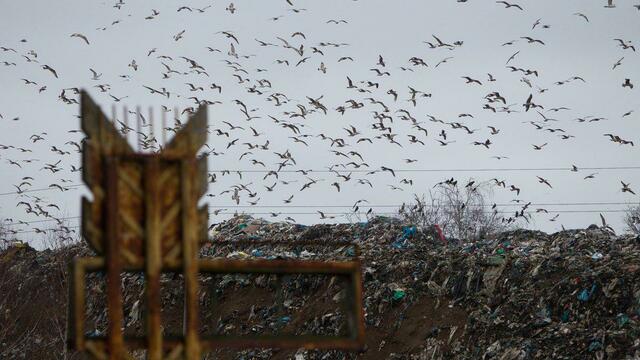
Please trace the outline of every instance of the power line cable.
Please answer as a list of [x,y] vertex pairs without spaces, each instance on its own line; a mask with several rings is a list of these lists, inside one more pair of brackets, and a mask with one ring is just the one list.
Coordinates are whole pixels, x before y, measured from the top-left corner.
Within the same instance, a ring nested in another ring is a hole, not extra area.
[[[300,173],[304,172],[317,173],[333,173],[337,172],[352,173],[382,173],[383,171],[379,169],[311,169],[307,170],[301,169],[295,170],[259,169],[215,169],[208,172],[211,173],[273,173]],[[398,173],[405,172],[500,172],[523,171],[572,171],[572,168],[564,167],[545,167],[541,168],[473,168],[465,169],[461,168],[447,169],[393,169],[393,171]],[[585,170],[640,170],[640,166],[613,166],[611,167],[585,167],[579,168],[580,171]],[[29,189],[18,192],[19,191],[0,193],[0,196],[31,192],[55,190],[60,190],[55,188],[42,188],[38,189]],[[72,184],[63,187],[69,189],[84,186],[84,184]]]
[[[353,205],[236,205],[230,204],[232,205],[215,205],[216,208],[289,208],[314,208],[318,209],[333,208],[353,208]],[[589,206],[612,205],[638,205],[638,203],[620,202],[577,202],[573,203],[530,203],[529,206]],[[38,223],[59,221],[79,219],[81,216],[72,216],[68,217],[63,217],[55,219],[38,220],[7,223],[3,225],[7,226],[20,225]],[[380,205],[371,205],[363,203],[360,207],[363,208],[399,208],[402,204],[392,205],[394,204]],[[520,203],[504,203],[500,204],[494,204],[498,207],[520,207],[524,205]],[[469,207],[493,207],[493,204],[484,204],[482,205],[469,205]],[[424,208],[437,207],[437,206],[426,204]],[[441,207],[452,207],[455,205],[438,205]]]
[[[8,192],[4,193],[0,193],[0,196],[10,195],[15,194],[19,194],[31,192],[47,191],[54,190],[60,190],[56,188],[47,187],[49,188],[30,189],[19,191]],[[73,184],[71,185],[65,186],[62,188],[66,188],[69,190],[71,190],[81,186],[84,186],[84,184]]]
[[[278,212],[280,213],[272,212],[220,212],[216,215],[268,215],[277,214],[278,216],[283,215],[318,215],[318,212]],[[546,210],[550,213],[617,213],[626,212],[626,209],[599,209],[595,210]],[[366,212],[323,212],[325,216],[356,215],[362,215]],[[374,212],[373,215],[397,215],[397,212]],[[35,230],[17,231],[11,233],[15,234],[30,233],[39,232]],[[50,228],[48,229],[39,229],[39,231],[59,231],[61,228]],[[496,214],[513,214],[513,211],[497,211]],[[525,211],[526,214],[538,214],[541,212],[531,211]],[[76,229],[81,226],[77,225],[75,226],[65,226],[69,229]],[[209,213],[210,215],[215,213]]]
[[[474,168],[434,169],[393,169],[394,172],[497,172],[520,171],[572,171],[572,167],[542,167],[540,168]],[[216,169],[208,171],[211,173],[231,172],[252,173],[266,173],[270,172],[285,173],[311,172],[320,173],[345,172],[361,173],[377,172],[384,172],[379,169],[368,168],[370,169],[314,169],[304,170],[306,169],[290,170],[264,169]],[[640,170],[640,166],[614,166],[610,167],[582,167],[577,170]]]

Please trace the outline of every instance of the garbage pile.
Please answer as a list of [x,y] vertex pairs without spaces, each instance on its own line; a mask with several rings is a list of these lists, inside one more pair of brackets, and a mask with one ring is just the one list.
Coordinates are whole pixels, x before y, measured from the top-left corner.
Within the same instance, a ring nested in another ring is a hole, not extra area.
[[[345,241],[358,244],[362,252],[365,291],[364,300],[368,337],[374,336],[363,356],[375,358],[476,358],[517,359],[540,358],[600,358],[619,359],[640,357],[640,241],[632,235],[614,236],[609,230],[593,226],[588,229],[564,231],[549,235],[538,231],[520,230],[500,234],[493,239],[446,248],[432,231],[423,232],[415,227],[390,218],[376,218],[367,223],[305,226],[283,223],[271,223],[244,217],[238,217],[214,227],[212,242],[254,239],[311,240],[318,242]],[[212,246],[203,250],[206,255],[221,256],[232,249]],[[307,352],[306,358],[325,358],[318,354],[312,356]],[[255,257],[250,248],[244,253]],[[375,337],[381,332],[386,335],[381,339]]]
[[[360,353],[352,354],[336,351],[286,351],[274,349],[254,349],[242,351],[220,351],[213,354],[216,358],[241,359],[341,359],[345,358],[384,359],[640,359],[640,241],[633,235],[616,236],[607,229],[593,226],[583,230],[568,230],[552,234],[526,230],[506,232],[480,242],[447,244],[431,229],[424,230],[393,218],[377,217],[365,223],[303,225],[284,222],[273,223],[245,216],[239,216],[212,227],[210,240],[201,247],[201,257],[341,260],[359,257],[363,265],[366,348]],[[346,335],[345,314],[339,305],[346,295],[343,284],[328,277],[220,274],[201,276],[200,304],[203,334],[283,334]],[[127,333],[143,333],[144,296],[142,274],[129,274],[123,279]],[[182,291],[180,275],[165,275],[162,287],[163,319],[167,333],[181,327]],[[88,329],[98,335],[107,325],[99,274],[88,280]],[[30,267],[45,266],[46,261],[30,259]]]

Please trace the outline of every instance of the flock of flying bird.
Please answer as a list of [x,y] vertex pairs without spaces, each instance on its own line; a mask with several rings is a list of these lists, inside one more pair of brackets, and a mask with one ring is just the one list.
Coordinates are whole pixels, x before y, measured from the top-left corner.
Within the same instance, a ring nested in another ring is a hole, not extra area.
[[[311,40],[311,34],[295,31],[246,39],[230,29],[213,34],[221,47],[207,46],[205,50],[222,64],[153,47],[146,50],[144,56],[132,59],[117,78],[112,79],[92,67],[87,67],[87,78],[94,83],[92,90],[117,104],[130,96],[115,92],[121,82],[141,87],[167,104],[178,99],[190,101],[191,105],[177,112],[168,106],[161,108],[176,121],[162,131],[173,132],[179,129],[184,118],[202,106],[232,106],[238,118],[209,125],[210,142],[204,150],[209,157],[238,156],[237,161],[263,172],[255,182],[245,182],[241,171],[226,170],[209,173],[209,183],[218,183],[223,176],[238,175],[238,182],[220,192],[217,186],[210,186],[209,197],[230,196],[234,205],[259,206],[262,194],[274,192],[282,195],[282,205],[292,204],[297,193],[328,184],[322,191],[343,192],[346,183],[361,187],[363,195],[380,186],[375,176],[385,176],[391,191],[402,191],[421,182],[401,176],[397,166],[411,166],[420,160],[408,157],[393,165],[376,164],[359,148],[367,144],[405,149],[432,144],[444,147],[464,140],[466,136],[476,137],[465,144],[488,151],[500,138],[501,129],[495,124],[479,124],[494,114],[536,113],[537,120],[524,122],[532,129],[568,141],[576,137],[558,125],[557,116],[571,109],[564,107],[551,107],[543,100],[546,93],[571,83],[583,84],[587,81],[580,75],[569,75],[545,87],[540,79],[543,70],[516,64],[525,47],[546,47],[545,31],[552,26],[538,19],[532,23],[529,34],[497,44],[502,47],[517,47],[504,63],[504,74],[460,74],[459,82],[485,90],[482,107],[474,113],[461,113],[452,121],[418,111],[420,105],[433,101],[437,94],[431,91],[389,81],[397,72],[419,74],[424,71],[438,71],[456,58],[456,51],[465,46],[465,40],[447,39],[445,35],[431,34],[415,50],[418,55],[405,59],[392,58],[382,54],[373,59],[357,57],[349,53],[350,43]],[[35,180],[49,182],[48,189],[64,192],[78,186],[79,181],[70,179],[72,172],[78,178],[82,140],[70,140],[62,144],[50,143],[48,132],[37,131],[27,139],[32,144],[47,144],[46,148],[57,157],[57,161],[43,161],[26,145],[0,144],[3,171],[31,171],[13,185],[17,208],[31,221],[10,218],[5,221],[8,231],[16,234],[29,229],[37,233],[47,233],[49,220],[70,234],[74,231],[60,214],[60,206],[35,193]],[[36,95],[53,91],[61,104],[78,107],[79,87],[56,88],[58,79],[65,75],[58,72],[55,65],[45,61],[46,56],[30,48],[28,40],[24,39],[11,46],[0,43],[0,70],[22,73],[22,86],[33,87]],[[345,73],[343,86],[351,95],[340,104],[331,104],[321,95],[307,95],[301,100],[278,88],[279,79],[268,76],[277,68],[313,68],[320,74],[339,70],[346,63],[360,63],[367,67],[369,75],[358,79]],[[159,138],[148,133],[152,123],[137,109],[114,120],[122,134],[133,134],[144,151],[157,151],[162,145]],[[493,178],[490,183],[514,194],[516,203],[525,204],[504,218],[504,222],[528,221],[532,213],[548,213],[544,208],[528,210],[531,203],[520,200],[521,186],[504,179]],[[326,149],[336,158],[323,174],[330,174],[322,178],[296,161],[296,152]],[[627,91],[634,91],[634,80],[617,74],[627,59],[636,55],[636,48],[629,39],[616,38],[611,40],[618,50],[610,71],[621,78],[620,86]],[[173,10],[186,15],[236,16],[244,10],[229,2],[226,6],[209,5],[202,7],[180,6]],[[494,89],[499,77],[515,76],[530,95],[520,100]],[[347,123],[330,133],[313,131],[314,123],[323,117],[346,119],[369,118],[367,123]],[[275,22],[310,11],[294,4],[294,0],[285,0],[285,15],[271,17],[266,21]],[[158,66],[163,70],[154,76],[160,86],[139,82],[136,76],[144,67]],[[89,32],[76,32],[69,35],[69,41],[77,41],[79,46],[96,46]],[[376,213],[365,197],[354,204],[350,211],[368,216]],[[635,146],[632,138],[607,132],[603,138],[622,146]],[[38,66],[50,79],[38,82],[29,79],[27,65]],[[321,21],[322,26],[348,28],[350,19],[335,18]],[[150,9],[147,14],[137,14],[141,21],[157,21],[165,10]],[[495,1],[507,11],[526,12],[525,6],[505,1]],[[187,28],[170,36],[176,45],[191,33]],[[590,123],[607,120],[597,116],[583,116],[574,120],[578,123]],[[142,132],[134,128],[123,116],[142,118]],[[96,28],[96,32],[107,31],[129,19],[120,17],[107,26]],[[622,179],[618,191],[636,196],[629,182]],[[553,189],[552,180],[536,175],[538,184]],[[220,80],[213,74],[227,70],[233,82]],[[0,110],[0,121],[20,121],[20,116],[9,116]],[[127,4],[121,0],[113,5],[117,14],[127,10]],[[575,12],[573,21],[590,23],[589,16]],[[544,151],[550,142],[529,145],[532,151]],[[470,179],[464,186],[474,191],[482,182]],[[257,62],[254,57],[272,65],[254,68],[247,63]],[[457,186],[458,180],[447,177],[440,185]],[[285,141],[271,137],[276,130],[287,134]],[[317,210],[321,219],[332,219],[334,215]],[[68,136],[81,136],[81,130],[71,129]],[[258,56],[245,52],[243,48],[257,49]],[[167,80],[179,81],[181,87],[172,87]],[[224,214],[225,209],[216,209],[212,215]],[[567,171],[578,172],[579,168],[573,164]],[[585,181],[596,177],[593,173],[583,177]],[[274,212],[271,216],[278,217],[290,214]],[[634,110],[628,110],[621,118],[631,116]],[[508,157],[494,154],[493,159],[500,160]],[[252,103],[263,103],[265,107],[252,107]],[[226,95],[241,93],[244,97]],[[296,221],[290,215],[286,221]]]

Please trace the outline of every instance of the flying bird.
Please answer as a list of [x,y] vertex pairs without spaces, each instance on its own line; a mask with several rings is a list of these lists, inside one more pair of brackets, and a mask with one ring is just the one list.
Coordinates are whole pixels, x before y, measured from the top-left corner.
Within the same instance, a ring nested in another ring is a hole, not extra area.
[[99,80],[102,75],[102,73],[99,74],[94,70],[90,68],[91,69],[89,69],[92,74],[92,80]]
[[540,183],[542,183],[546,185],[551,188],[553,188],[552,186],[547,179],[545,179],[539,176],[537,176],[539,184]]
[[574,13],[573,15],[581,17],[587,22],[589,22],[589,20],[587,16],[585,14],[581,13]]
[[85,41],[87,45],[90,45],[88,38],[84,35],[79,33],[74,33],[69,37],[76,37],[81,39]]
[[614,64],[612,68],[612,70],[616,70],[614,69],[622,64],[622,60],[625,58],[623,57],[621,58],[617,61]]
[[630,185],[629,183],[625,183],[622,181],[621,180],[622,188],[622,192],[628,192],[634,195],[636,195],[634,191],[629,187]]
[[470,83],[476,83],[480,85],[482,85],[482,84],[479,80],[473,79],[467,76],[464,76],[461,78],[465,79],[467,84]]
[[228,38],[234,41],[239,45],[239,42],[236,36],[230,32],[228,31],[221,31],[217,33],[221,33],[223,34]]
[[626,42],[622,39],[617,38],[613,40],[616,41],[618,41],[620,46],[625,50],[628,49],[630,49],[635,52],[636,50],[634,46],[633,45],[632,46],[630,41],[628,42]]
[[496,1],[496,3],[505,5],[505,8],[509,8],[514,7],[520,10],[524,10],[523,9],[520,5],[513,3],[509,3],[505,1]]
[[50,72],[57,78],[58,78],[58,75],[56,71],[48,65],[44,65],[43,64],[42,69],[46,70]]
[[513,55],[512,54],[509,58],[506,63],[507,64],[517,56],[520,52],[521,51],[519,51],[515,52]]
[[541,40],[537,39],[534,39],[530,37],[526,36],[527,37],[521,37],[521,39],[524,39],[528,41],[528,43],[538,43],[544,45],[546,44]]

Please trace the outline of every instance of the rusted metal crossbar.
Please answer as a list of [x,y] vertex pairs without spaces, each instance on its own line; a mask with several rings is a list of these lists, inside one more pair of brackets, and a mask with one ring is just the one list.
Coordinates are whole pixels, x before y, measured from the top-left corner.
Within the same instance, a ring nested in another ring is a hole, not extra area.
[[[349,307],[348,334],[344,336],[317,336],[313,335],[279,336],[236,336],[228,335],[200,336],[198,340],[202,351],[208,351],[223,347],[236,348],[293,348],[359,350],[364,340],[364,315],[361,307],[362,295],[360,265],[360,261],[310,261],[288,260],[242,260],[205,258],[198,260],[199,275],[212,274],[315,274],[344,277],[352,285],[348,288],[349,296],[344,297],[345,307]],[[72,304],[76,312],[71,316],[76,320],[71,336],[84,338],[77,340],[93,348],[104,348],[108,339],[104,336],[86,336],[81,334],[84,328],[84,301],[86,281],[86,274],[105,270],[105,259],[101,258],[77,258],[73,265],[72,287],[73,291],[71,298],[76,304]],[[149,331],[146,337],[134,336],[123,337],[128,349],[148,349],[151,358],[152,335]],[[159,340],[163,350],[168,350],[182,343],[185,338],[173,336]],[[163,273],[182,273],[182,267],[178,266],[162,269]],[[121,271],[130,272],[142,272],[142,267],[128,266]],[[153,310],[149,310],[149,317]]]
[[[206,108],[199,109],[160,152],[151,154],[136,153],[84,91],[82,95],[82,127],[87,136],[83,151],[83,178],[93,194],[93,200],[82,199],[82,232],[85,239],[98,256],[75,259],[71,265],[68,328],[68,343],[70,348],[85,352],[95,359],[131,359],[130,350],[145,349],[148,359],[199,359],[204,352],[224,347],[237,348],[292,348],[357,350],[364,346],[364,314],[362,306],[361,264],[358,258],[347,261],[277,260],[241,260],[198,257],[199,245],[207,240],[208,212],[206,206],[198,207],[198,201],[207,191],[207,160],[196,155],[206,140]],[[236,336],[220,335],[210,336],[199,333],[198,277],[207,274],[320,274],[345,278],[350,283],[344,300],[347,311],[348,334],[344,336]],[[144,272],[146,332],[141,336],[124,335],[123,304],[121,284],[123,272]],[[161,313],[161,275],[166,273],[181,273],[184,279],[184,328],[179,336],[164,336]],[[94,271],[106,274],[107,299],[106,304],[108,325],[104,336],[89,335],[85,332],[86,290],[86,275]]]

